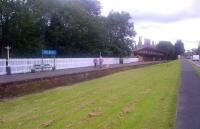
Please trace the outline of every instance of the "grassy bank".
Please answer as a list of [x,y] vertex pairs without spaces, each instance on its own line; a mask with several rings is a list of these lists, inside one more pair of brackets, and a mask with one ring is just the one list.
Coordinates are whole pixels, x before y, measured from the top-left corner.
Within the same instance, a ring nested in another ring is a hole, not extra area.
[[192,65],[195,70],[198,74],[200,77],[200,67],[199,67],[193,63],[191,62]]
[[63,87],[36,94],[18,98],[4,102],[0,102],[0,129],[40,129],[44,128],[53,129],[172,129],[173,127],[176,111],[176,107],[180,74],[180,62],[175,61],[165,64],[157,65],[139,69],[136,69],[118,73],[98,79],[81,83],[68,87]]

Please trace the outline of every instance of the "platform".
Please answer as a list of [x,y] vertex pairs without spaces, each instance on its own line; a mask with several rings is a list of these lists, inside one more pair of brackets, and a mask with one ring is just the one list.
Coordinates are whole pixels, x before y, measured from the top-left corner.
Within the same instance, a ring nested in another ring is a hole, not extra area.
[[48,89],[60,86],[63,86],[76,83],[79,82],[96,78],[111,74],[117,72],[124,70],[126,70],[139,67],[143,67],[149,65],[157,64],[163,62],[156,61],[154,62],[141,62],[126,64],[108,65],[104,65],[102,68],[98,67],[97,68],[93,67],[76,68],[70,69],[51,71],[32,73],[20,74],[10,75],[6,75],[0,76],[0,98],[7,98],[19,96],[45,90]]

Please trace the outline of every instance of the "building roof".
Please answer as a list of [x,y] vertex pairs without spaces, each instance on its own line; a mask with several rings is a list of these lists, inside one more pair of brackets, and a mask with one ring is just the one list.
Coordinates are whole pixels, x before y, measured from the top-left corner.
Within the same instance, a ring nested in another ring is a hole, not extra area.
[[133,54],[140,55],[155,56],[164,56],[165,54],[165,52],[159,49],[150,47],[144,47],[136,49],[133,51],[135,53]]
[[159,49],[151,47],[144,47],[140,48],[136,48],[135,50],[132,51],[137,52],[144,50],[149,50],[161,53],[165,54],[165,52]]

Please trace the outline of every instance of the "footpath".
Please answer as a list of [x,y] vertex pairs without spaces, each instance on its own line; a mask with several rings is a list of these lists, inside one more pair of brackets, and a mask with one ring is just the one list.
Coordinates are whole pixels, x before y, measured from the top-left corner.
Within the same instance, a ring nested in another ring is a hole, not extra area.
[[192,65],[186,60],[182,60],[182,76],[181,83],[179,100],[177,112],[176,125],[176,129],[200,129],[200,78],[192,67]]

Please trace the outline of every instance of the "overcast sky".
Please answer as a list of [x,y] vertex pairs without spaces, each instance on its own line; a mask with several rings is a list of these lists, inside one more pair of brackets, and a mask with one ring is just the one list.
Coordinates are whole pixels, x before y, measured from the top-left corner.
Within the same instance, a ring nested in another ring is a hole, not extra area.
[[178,39],[182,39],[185,44],[185,49],[197,48],[200,37],[200,0],[99,0],[102,4],[102,14],[107,16],[110,10],[119,11],[126,11],[130,13],[133,19],[135,25],[135,29],[137,33],[136,41],[138,40],[138,36],[142,36],[144,38],[148,38],[156,41],[163,40],[167,40],[173,43]]

